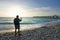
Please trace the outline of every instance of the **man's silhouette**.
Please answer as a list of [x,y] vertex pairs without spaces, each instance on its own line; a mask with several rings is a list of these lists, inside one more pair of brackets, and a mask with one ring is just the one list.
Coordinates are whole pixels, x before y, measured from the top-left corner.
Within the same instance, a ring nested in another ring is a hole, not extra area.
[[21,18],[20,20],[18,14],[14,20],[15,30],[15,37],[17,33],[17,28],[18,30],[18,34],[20,34],[20,26]]

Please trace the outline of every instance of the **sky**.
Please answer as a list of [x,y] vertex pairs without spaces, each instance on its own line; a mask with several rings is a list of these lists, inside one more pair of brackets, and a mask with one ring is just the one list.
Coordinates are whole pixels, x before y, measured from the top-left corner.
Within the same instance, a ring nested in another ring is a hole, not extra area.
[[60,17],[60,0],[0,0],[0,17],[16,17],[14,16],[19,15],[21,17],[27,17],[40,16],[46,16],[59,15]]

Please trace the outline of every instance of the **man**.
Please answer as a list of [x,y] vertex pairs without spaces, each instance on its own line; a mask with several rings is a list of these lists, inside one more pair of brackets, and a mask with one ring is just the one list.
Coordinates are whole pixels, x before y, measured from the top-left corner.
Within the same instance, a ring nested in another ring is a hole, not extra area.
[[14,20],[15,30],[15,37],[17,33],[17,28],[18,30],[18,34],[20,34],[20,26],[21,18],[20,20],[18,14]]

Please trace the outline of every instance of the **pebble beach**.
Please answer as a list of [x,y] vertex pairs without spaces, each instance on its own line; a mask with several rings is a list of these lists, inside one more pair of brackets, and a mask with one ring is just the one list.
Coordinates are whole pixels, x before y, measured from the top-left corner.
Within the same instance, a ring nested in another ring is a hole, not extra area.
[[50,24],[46,24],[45,26],[38,28],[32,29],[34,30],[29,30],[21,31],[20,34],[22,35],[18,36],[20,35],[15,36],[14,32],[10,32],[0,33],[0,40],[60,40],[60,23],[53,23],[55,24],[48,23]]

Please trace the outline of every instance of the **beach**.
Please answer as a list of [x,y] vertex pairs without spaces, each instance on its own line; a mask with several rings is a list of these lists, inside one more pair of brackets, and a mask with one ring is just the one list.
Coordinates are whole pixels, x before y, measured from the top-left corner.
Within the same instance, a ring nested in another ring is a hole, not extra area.
[[48,23],[44,26],[30,30],[21,31],[20,34],[22,35],[18,36],[20,35],[15,36],[14,33],[14,31],[2,33],[0,33],[0,40],[60,40],[60,22],[58,21],[56,22]]
[[0,40],[60,40],[60,0],[0,0]]

